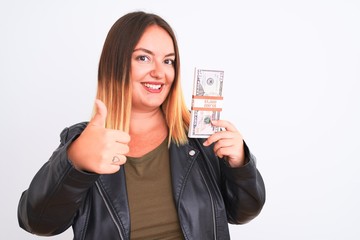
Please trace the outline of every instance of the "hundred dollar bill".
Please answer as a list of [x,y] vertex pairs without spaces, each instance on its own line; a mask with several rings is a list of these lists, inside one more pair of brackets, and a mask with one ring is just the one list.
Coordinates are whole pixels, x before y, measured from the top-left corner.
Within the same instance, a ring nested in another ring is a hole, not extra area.
[[201,69],[195,68],[194,81],[192,100],[191,107],[191,118],[189,128],[188,136],[191,138],[206,138],[221,129],[212,125],[211,120],[220,120],[220,112],[222,111],[223,89],[224,71],[220,70],[211,70]]

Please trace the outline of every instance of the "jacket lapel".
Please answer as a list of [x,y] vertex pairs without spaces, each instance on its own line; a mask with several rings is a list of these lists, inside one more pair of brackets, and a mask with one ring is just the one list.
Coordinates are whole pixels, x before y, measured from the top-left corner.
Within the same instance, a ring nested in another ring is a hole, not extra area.
[[187,144],[179,146],[173,143],[171,143],[169,150],[170,161],[170,165],[172,180],[172,185],[174,197],[177,205],[178,203],[185,183],[187,179],[189,173],[199,153],[197,149]]
[[126,183],[124,167],[121,167],[117,173],[111,174],[101,175],[98,180],[98,181],[102,188],[106,199],[107,203],[111,205],[116,214],[120,218],[119,220],[124,232],[129,236],[130,230],[130,218],[128,202],[127,198]]

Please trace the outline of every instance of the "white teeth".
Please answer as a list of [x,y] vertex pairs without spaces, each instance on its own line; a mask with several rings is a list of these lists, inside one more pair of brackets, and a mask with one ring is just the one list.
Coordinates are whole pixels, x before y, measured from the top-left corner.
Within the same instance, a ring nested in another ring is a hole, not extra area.
[[158,85],[146,83],[143,85],[147,87],[147,88],[156,89],[157,90],[161,88],[161,85]]

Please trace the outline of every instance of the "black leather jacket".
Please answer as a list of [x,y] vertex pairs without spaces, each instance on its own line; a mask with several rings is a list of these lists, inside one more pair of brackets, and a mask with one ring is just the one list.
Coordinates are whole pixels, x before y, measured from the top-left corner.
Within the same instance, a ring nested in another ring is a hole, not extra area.
[[[125,181],[124,168],[114,174],[100,175],[82,172],[75,169],[67,157],[67,147],[85,128],[87,123],[80,123],[64,130],[61,134],[61,143],[51,157],[36,174],[29,187],[22,195],[18,207],[18,215],[19,225],[24,229],[34,234],[51,236],[58,234],[73,226],[75,240],[95,240],[130,239],[130,220]],[[241,224],[248,222],[259,214],[265,202],[265,188],[262,178],[255,165],[255,160],[245,145],[247,163],[243,167],[234,169],[227,167],[223,161],[215,156],[211,147],[202,147],[202,139],[189,139],[189,144],[178,146],[172,143],[169,150],[170,154],[173,194],[177,208],[180,223],[185,239],[204,240],[216,239],[220,240],[230,239],[228,227],[228,223]]]

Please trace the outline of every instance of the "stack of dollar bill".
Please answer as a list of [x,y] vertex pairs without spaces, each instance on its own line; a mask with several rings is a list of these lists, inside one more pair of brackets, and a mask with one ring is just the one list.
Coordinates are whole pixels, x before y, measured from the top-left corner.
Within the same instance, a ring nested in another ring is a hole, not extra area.
[[214,127],[211,123],[212,120],[220,120],[220,113],[222,110],[223,91],[223,87],[224,71],[218,70],[211,70],[201,69],[195,68],[194,81],[192,100],[191,107],[191,119],[189,129],[188,136],[192,138],[206,138],[218,131],[219,131],[219,127]]

